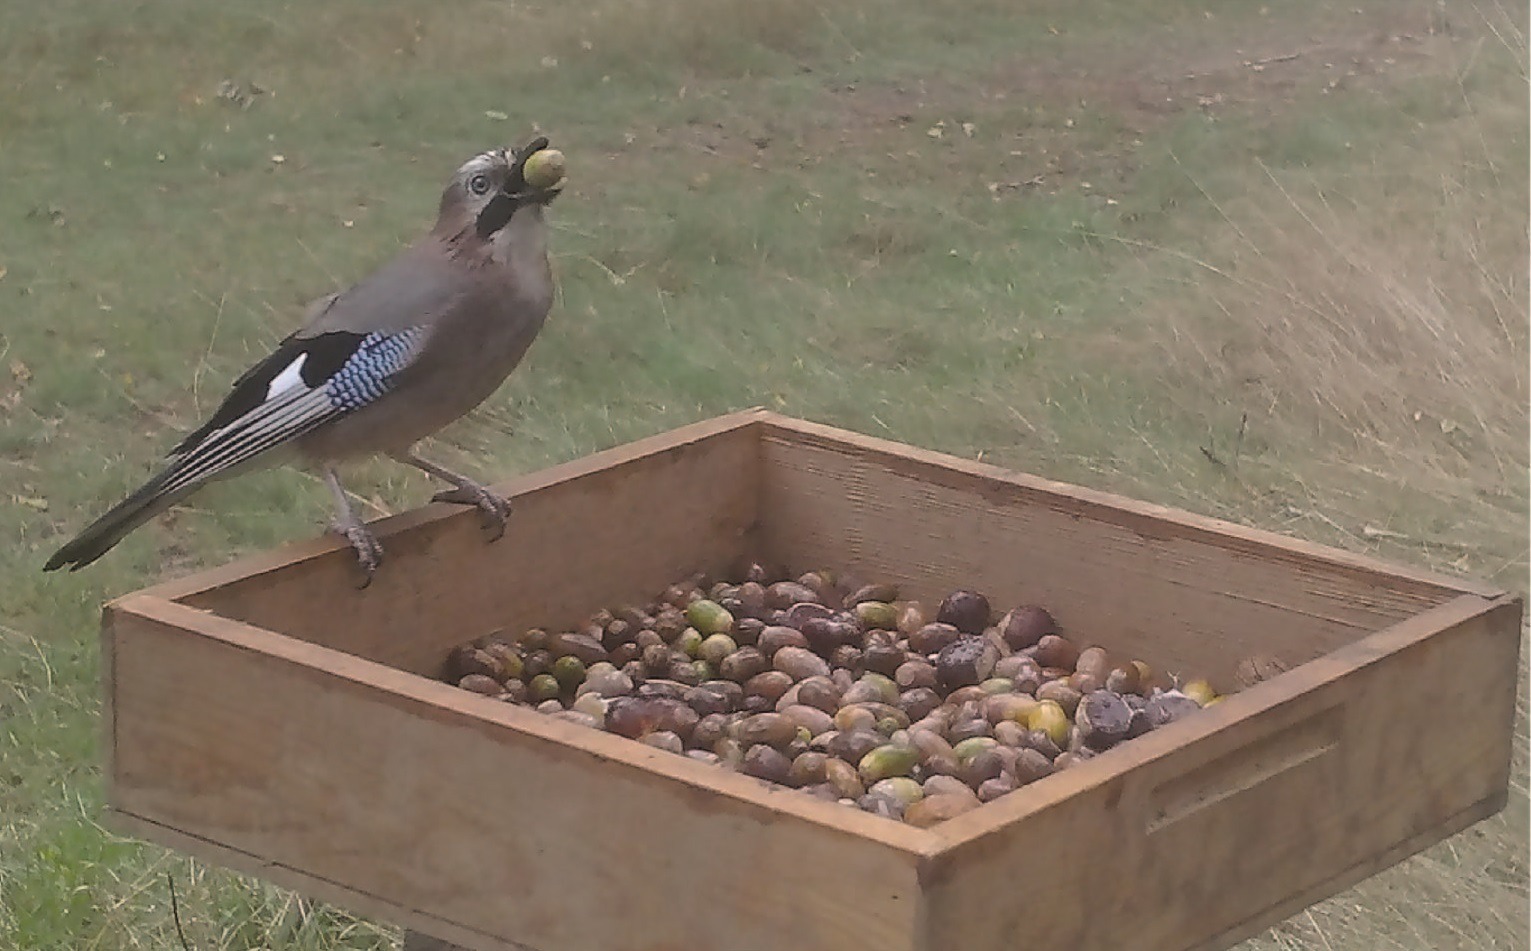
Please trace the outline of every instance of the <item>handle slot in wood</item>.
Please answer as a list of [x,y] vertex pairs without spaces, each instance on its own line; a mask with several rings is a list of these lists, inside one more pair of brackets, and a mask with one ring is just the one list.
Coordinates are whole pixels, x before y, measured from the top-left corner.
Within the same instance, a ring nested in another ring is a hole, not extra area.
[[1152,834],[1322,756],[1339,746],[1340,708],[1335,706],[1321,711],[1288,728],[1203,765],[1186,774],[1167,780],[1154,789],[1149,798],[1148,834]]

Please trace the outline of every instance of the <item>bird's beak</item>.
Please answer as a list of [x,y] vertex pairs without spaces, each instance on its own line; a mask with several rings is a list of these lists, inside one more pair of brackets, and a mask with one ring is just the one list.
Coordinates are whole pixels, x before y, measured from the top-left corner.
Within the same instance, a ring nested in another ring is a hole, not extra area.
[[479,236],[486,240],[506,225],[518,209],[530,206],[546,206],[562,193],[563,182],[549,188],[535,188],[526,182],[523,173],[523,166],[528,156],[549,146],[548,138],[539,136],[522,149],[507,149],[508,156],[513,160],[512,168],[501,190],[491,198],[480,213],[476,225]]
[[507,149],[509,156],[513,161],[512,169],[503,188],[523,205],[532,204],[547,205],[562,192],[563,186],[561,182],[549,188],[534,188],[525,181],[523,171],[525,163],[534,153],[548,148],[550,144],[546,136],[539,136],[520,149]]
[[540,189],[527,186],[510,197],[517,202],[519,207],[530,205],[540,205],[545,206],[549,204],[562,193],[563,182],[549,188]]

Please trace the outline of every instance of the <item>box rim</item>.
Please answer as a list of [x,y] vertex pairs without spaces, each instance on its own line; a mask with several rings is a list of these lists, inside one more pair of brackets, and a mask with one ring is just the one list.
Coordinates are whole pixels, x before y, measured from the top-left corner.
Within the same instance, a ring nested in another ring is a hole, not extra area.
[[[1492,600],[1510,592],[1485,580],[1451,576],[1197,513],[952,455],[776,412],[758,406],[689,423],[495,483],[491,487],[512,498],[735,431],[756,428],[763,437],[774,431],[851,447],[960,479],[965,485],[1003,486],[1027,496],[1051,498],[1073,506],[1081,516],[1148,534],[1155,524],[1171,524],[1186,537],[1224,550],[1279,557],[1356,577],[1383,579],[1440,595],[1469,594]],[[324,535],[296,540],[177,578],[163,580],[124,595],[149,594],[177,601],[346,549],[344,540]],[[476,517],[471,510],[447,503],[433,502],[368,523],[380,540],[426,525]]]
[[[1117,749],[1040,780],[1030,788],[1042,795],[1005,797],[930,828],[941,842],[923,870],[926,875],[937,874],[946,863],[958,862],[963,850],[985,847],[985,840],[1076,796],[1116,781],[1136,769],[1155,762],[1303,698],[1324,683],[1381,662],[1438,632],[1512,606],[1524,607],[1523,599],[1512,594],[1490,599],[1466,594],[1380,629],[1263,682],[1227,696],[1213,708],[1140,737]],[[1115,752],[1132,754],[1113,758]]]
[[[1303,694],[1301,671],[1316,661],[1363,663],[1379,655],[1379,647],[1442,616],[1465,619],[1519,597],[1483,582],[1447,576],[1178,509],[1058,481],[753,407],[676,427],[495,484],[513,498],[744,429],[829,442],[919,467],[923,476],[944,475],[965,485],[994,485],[1076,506],[1081,516],[1138,530],[1150,523],[1170,523],[1190,537],[1218,548],[1297,560],[1315,568],[1405,585],[1451,598],[1340,647],[1277,678],[1230,697],[1207,717],[1173,725],[1134,742],[1135,758],[1078,765],[1045,796],[973,811],[925,831],[869,815],[865,833],[845,829],[845,807],[804,796],[787,800],[793,817],[873,840],[917,857],[942,858],[1042,809],[1281,704]],[[327,674],[374,685],[398,678],[406,698],[496,729],[512,729],[761,808],[780,809],[771,797],[796,790],[754,789],[755,780],[677,757],[649,762],[644,745],[500,704],[480,711],[467,706],[474,698],[432,679],[184,604],[186,598],[342,550],[343,540],[321,538],[291,543],[183,577],[162,582],[113,599],[103,608],[103,625],[114,612],[140,614],[200,635],[229,641],[208,628],[241,633],[241,644]],[[372,523],[380,538],[450,519],[474,517],[470,509],[434,502]],[[103,725],[111,732],[114,702],[109,697]],[[652,763],[681,768],[676,776]]]
[[[518,496],[525,495],[732,433],[759,426],[765,410],[753,408],[709,418],[642,437],[557,464],[491,483],[489,488],[513,501]],[[141,594],[179,603],[212,590],[349,550],[349,543],[335,536],[322,534],[315,537],[289,541],[264,551],[251,553],[179,577],[161,580],[108,601],[106,607]],[[479,518],[474,509],[446,502],[430,502],[368,522],[368,527],[380,541],[429,525]]]
[[755,415],[768,435],[772,430],[848,446],[938,472],[957,475],[967,489],[975,484],[1004,485],[1024,495],[1048,497],[1072,503],[1080,516],[1140,531],[1155,523],[1171,523],[1186,537],[1230,551],[1242,550],[1257,555],[1280,554],[1284,559],[1317,564],[1327,570],[1374,579],[1381,577],[1441,594],[1469,594],[1490,600],[1510,593],[1489,582],[1473,578],[1451,576],[1193,512],[981,462],[762,409]]
[[[767,811],[774,817],[809,823],[824,830],[879,845],[915,864],[941,847],[930,831],[815,798],[802,792],[670,753],[617,735],[552,718],[526,708],[475,695],[447,683],[158,596],[140,593],[117,600],[109,610],[109,625],[124,614],[289,664],[310,676],[346,682],[360,688],[382,692],[434,717],[443,717],[495,737],[507,731],[640,772],[644,776],[675,784],[691,795],[723,796],[745,807]],[[107,783],[115,784],[115,769],[108,769]],[[115,735],[107,752],[115,760]]]
[[[111,630],[118,616],[130,615],[293,665],[313,675],[343,680],[487,731],[509,731],[630,768],[699,793],[724,796],[740,803],[887,847],[914,860],[922,881],[967,849],[983,846],[984,840],[1078,795],[1116,781],[1131,772],[1304,697],[1319,684],[1381,662],[1437,632],[1512,606],[1523,611],[1524,601],[1518,595],[1487,599],[1467,594],[1372,633],[1262,683],[1230,695],[1203,715],[1170,725],[1133,741],[1130,756],[1114,757],[1108,753],[1037,782],[1019,796],[1003,798],[928,828],[915,828],[761,781],[651,748],[637,742],[466,693],[446,683],[157,596],[142,594],[118,599],[108,612],[106,644],[115,640]],[[107,754],[115,760],[115,695],[106,703]],[[108,783],[115,783],[115,769],[107,768]]]

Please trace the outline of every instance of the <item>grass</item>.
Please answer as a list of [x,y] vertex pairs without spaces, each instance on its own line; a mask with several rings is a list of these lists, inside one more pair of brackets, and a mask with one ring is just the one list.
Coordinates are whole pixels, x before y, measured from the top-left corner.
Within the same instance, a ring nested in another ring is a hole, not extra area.
[[[394,931],[101,830],[96,615],[104,597],[318,530],[329,505],[322,485],[289,471],[216,487],[140,532],[81,576],[44,576],[37,567],[61,540],[139,481],[245,365],[290,328],[304,302],[357,278],[426,226],[443,176],[476,149],[543,129],[572,157],[574,183],[554,212],[561,300],[526,364],[483,412],[448,434],[442,452],[471,472],[502,478],[719,412],[755,404],[1527,590],[1526,11],[1491,3],[1231,4],[1060,2],[866,0],[862,3],[631,0],[583,5],[334,1],[312,9],[270,0],[218,6],[176,0],[0,6],[0,531],[14,542],[0,551],[0,943],[20,949],[177,947],[166,876],[173,875],[188,937],[197,949],[390,947]],[[1425,949],[1526,947],[1527,764],[1521,751],[1504,813],[1249,942],[1252,949]],[[420,504],[428,487],[412,474],[382,463],[364,467],[351,485],[379,513]],[[217,95],[223,79],[267,89],[247,109]]]

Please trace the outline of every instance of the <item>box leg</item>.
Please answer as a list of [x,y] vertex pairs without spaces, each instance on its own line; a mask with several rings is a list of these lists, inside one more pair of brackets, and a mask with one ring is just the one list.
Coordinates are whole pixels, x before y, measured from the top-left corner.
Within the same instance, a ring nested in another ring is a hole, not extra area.
[[464,951],[461,947],[418,932],[406,930],[401,951]]

